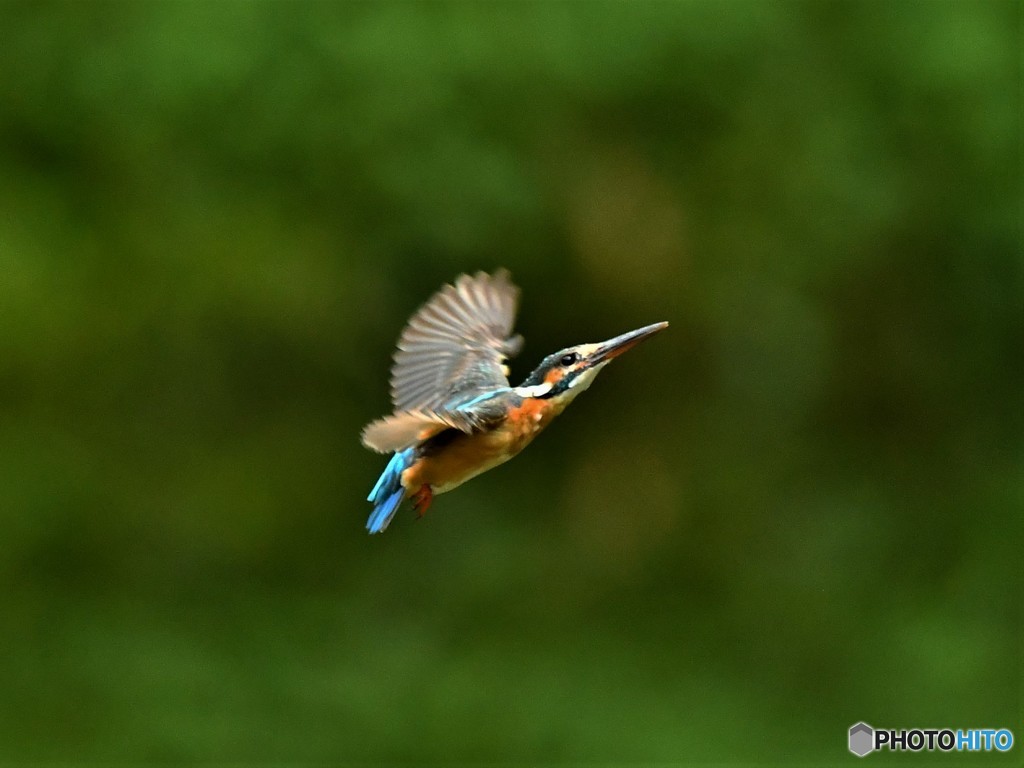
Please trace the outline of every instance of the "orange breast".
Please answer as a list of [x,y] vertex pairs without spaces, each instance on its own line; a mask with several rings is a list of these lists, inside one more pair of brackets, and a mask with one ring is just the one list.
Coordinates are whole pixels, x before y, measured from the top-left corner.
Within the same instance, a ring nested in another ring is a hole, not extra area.
[[428,483],[435,493],[441,493],[454,488],[473,477],[506,461],[521,451],[562,409],[547,401],[530,399],[510,411],[505,422],[498,429],[472,434],[460,434],[434,452],[422,457],[402,474],[402,485],[413,494]]

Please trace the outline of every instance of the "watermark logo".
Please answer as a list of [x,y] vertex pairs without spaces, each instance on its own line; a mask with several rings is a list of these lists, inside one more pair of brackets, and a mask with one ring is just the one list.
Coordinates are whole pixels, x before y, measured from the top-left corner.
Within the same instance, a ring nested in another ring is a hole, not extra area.
[[860,757],[864,757],[874,749],[873,742],[873,731],[872,727],[862,722],[860,722],[850,728],[849,733],[849,750],[856,755]]
[[882,750],[920,752],[918,751],[967,752],[992,751],[1005,752],[1012,748],[1014,741],[1013,733],[1008,729],[876,729],[862,721],[850,727],[848,734],[848,749],[855,755],[863,757],[874,751]]

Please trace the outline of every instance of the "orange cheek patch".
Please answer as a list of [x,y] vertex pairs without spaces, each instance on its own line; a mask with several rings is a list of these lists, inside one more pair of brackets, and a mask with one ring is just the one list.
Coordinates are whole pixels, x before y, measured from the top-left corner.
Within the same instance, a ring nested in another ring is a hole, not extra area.
[[560,369],[555,368],[547,372],[544,379],[545,382],[553,386],[563,379],[565,373]]

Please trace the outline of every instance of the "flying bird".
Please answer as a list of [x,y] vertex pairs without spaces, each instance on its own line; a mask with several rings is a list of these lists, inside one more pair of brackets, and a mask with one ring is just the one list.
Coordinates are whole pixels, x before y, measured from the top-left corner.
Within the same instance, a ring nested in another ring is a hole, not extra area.
[[362,444],[375,451],[394,454],[367,498],[374,505],[365,527],[371,535],[385,531],[405,497],[411,498],[418,516],[424,516],[434,495],[448,491],[517,455],[594,380],[599,371],[616,357],[668,326],[666,322],[652,324],[599,343],[574,345],[547,356],[519,387],[510,386],[506,361],[520,351],[524,339],[512,333],[519,292],[505,269],[492,274],[460,275],[453,284],[444,286],[413,315],[399,338],[391,373],[392,415],[370,423],[362,432]]

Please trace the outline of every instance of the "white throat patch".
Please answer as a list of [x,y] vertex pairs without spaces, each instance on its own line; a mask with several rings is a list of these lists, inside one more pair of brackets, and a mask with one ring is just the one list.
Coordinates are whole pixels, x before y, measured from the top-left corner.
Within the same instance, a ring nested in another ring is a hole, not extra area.
[[604,361],[593,367],[586,370],[574,378],[569,384],[569,388],[581,392],[586,390],[590,385],[598,373],[609,361]]
[[529,398],[542,397],[548,393],[552,388],[551,383],[543,382],[543,383],[531,386],[521,386],[514,389],[515,394],[522,398]]

